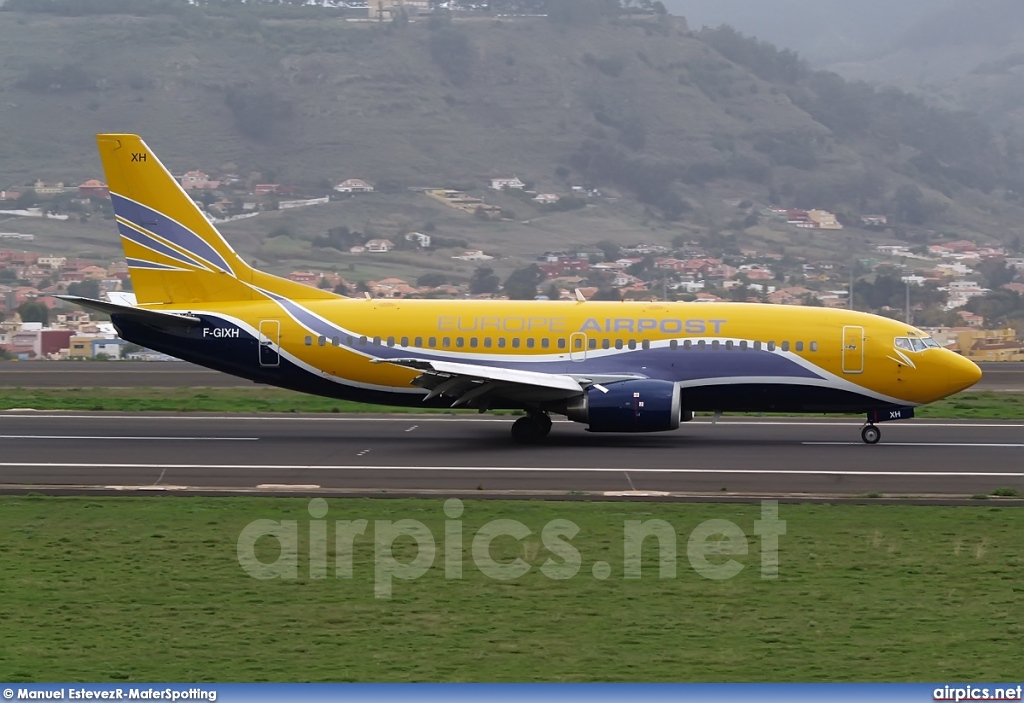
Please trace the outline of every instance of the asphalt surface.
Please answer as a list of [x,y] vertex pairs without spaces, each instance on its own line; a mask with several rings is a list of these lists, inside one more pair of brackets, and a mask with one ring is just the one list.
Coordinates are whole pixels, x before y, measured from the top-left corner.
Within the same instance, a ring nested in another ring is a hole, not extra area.
[[882,443],[872,446],[860,442],[858,422],[845,421],[732,419],[686,423],[678,432],[643,435],[591,434],[575,423],[556,422],[546,445],[529,447],[513,444],[509,436],[510,418],[397,416],[243,416],[0,412],[0,491],[230,493],[370,495],[433,495],[718,499],[769,496],[784,498],[861,496],[962,498],[1010,487],[1024,492],[1024,422],[966,422],[921,420],[882,424]]
[[[252,382],[184,362],[68,362],[29,361],[0,363],[0,387],[221,387],[254,386]],[[980,363],[984,378],[971,390],[1015,390],[1024,392],[1024,363]]]

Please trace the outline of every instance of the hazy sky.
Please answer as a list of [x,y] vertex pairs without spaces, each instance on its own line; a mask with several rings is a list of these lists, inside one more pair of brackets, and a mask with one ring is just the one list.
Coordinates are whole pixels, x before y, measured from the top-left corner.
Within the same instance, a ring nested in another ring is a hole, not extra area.
[[889,49],[897,38],[925,16],[962,0],[663,0],[671,14],[686,16],[692,29],[726,23],[747,35],[752,35],[782,47],[794,49],[813,63],[827,64],[870,55]]

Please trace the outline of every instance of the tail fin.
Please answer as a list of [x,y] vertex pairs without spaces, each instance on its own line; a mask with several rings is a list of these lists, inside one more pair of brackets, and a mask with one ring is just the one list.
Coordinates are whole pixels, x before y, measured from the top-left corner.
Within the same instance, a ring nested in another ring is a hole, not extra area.
[[139,304],[167,303],[176,304],[249,300],[262,297],[260,290],[295,299],[332,298],[340,296],[255,270],[243,261],[141,139],[134,134],[99,134],[97,141],[134,290]]

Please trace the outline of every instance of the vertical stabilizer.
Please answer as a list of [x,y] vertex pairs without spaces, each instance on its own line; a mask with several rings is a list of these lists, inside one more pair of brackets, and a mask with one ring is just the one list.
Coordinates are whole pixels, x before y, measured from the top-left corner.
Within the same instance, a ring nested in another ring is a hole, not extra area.
[[330,298],[336,295],[254,270],[241,259],[139,136],[124,134],[100,134],[97,141],[136,298],[139,304],[181,304],[246,300],[263,297],[253,287],[291,298]]

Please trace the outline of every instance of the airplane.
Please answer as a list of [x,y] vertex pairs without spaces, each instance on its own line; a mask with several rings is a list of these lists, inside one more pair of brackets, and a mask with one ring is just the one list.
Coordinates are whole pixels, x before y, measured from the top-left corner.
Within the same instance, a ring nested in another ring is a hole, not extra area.
[[981,379],[980,367],[902,321],[850,310],[748,303],[590,302],[578,293],[575,301],[439,300],[352,298],[255,270],[238,255],[138,135],[98,134],[97,141],[134,293],[112,293],[107,301],[61,295],[65,299],[108,314],[121,338],[190,362],[257,382],[322,396],[384,405],[525,411],[510,427],[515,442],[535,445],[549,436],[552,413],[586,425],[589,431],[629,433],[675,430],[698,411],[778,413],[865,413],[862,440],[873,445],[882,437],[876,423],[913,417],[914,408],[964,390]]

